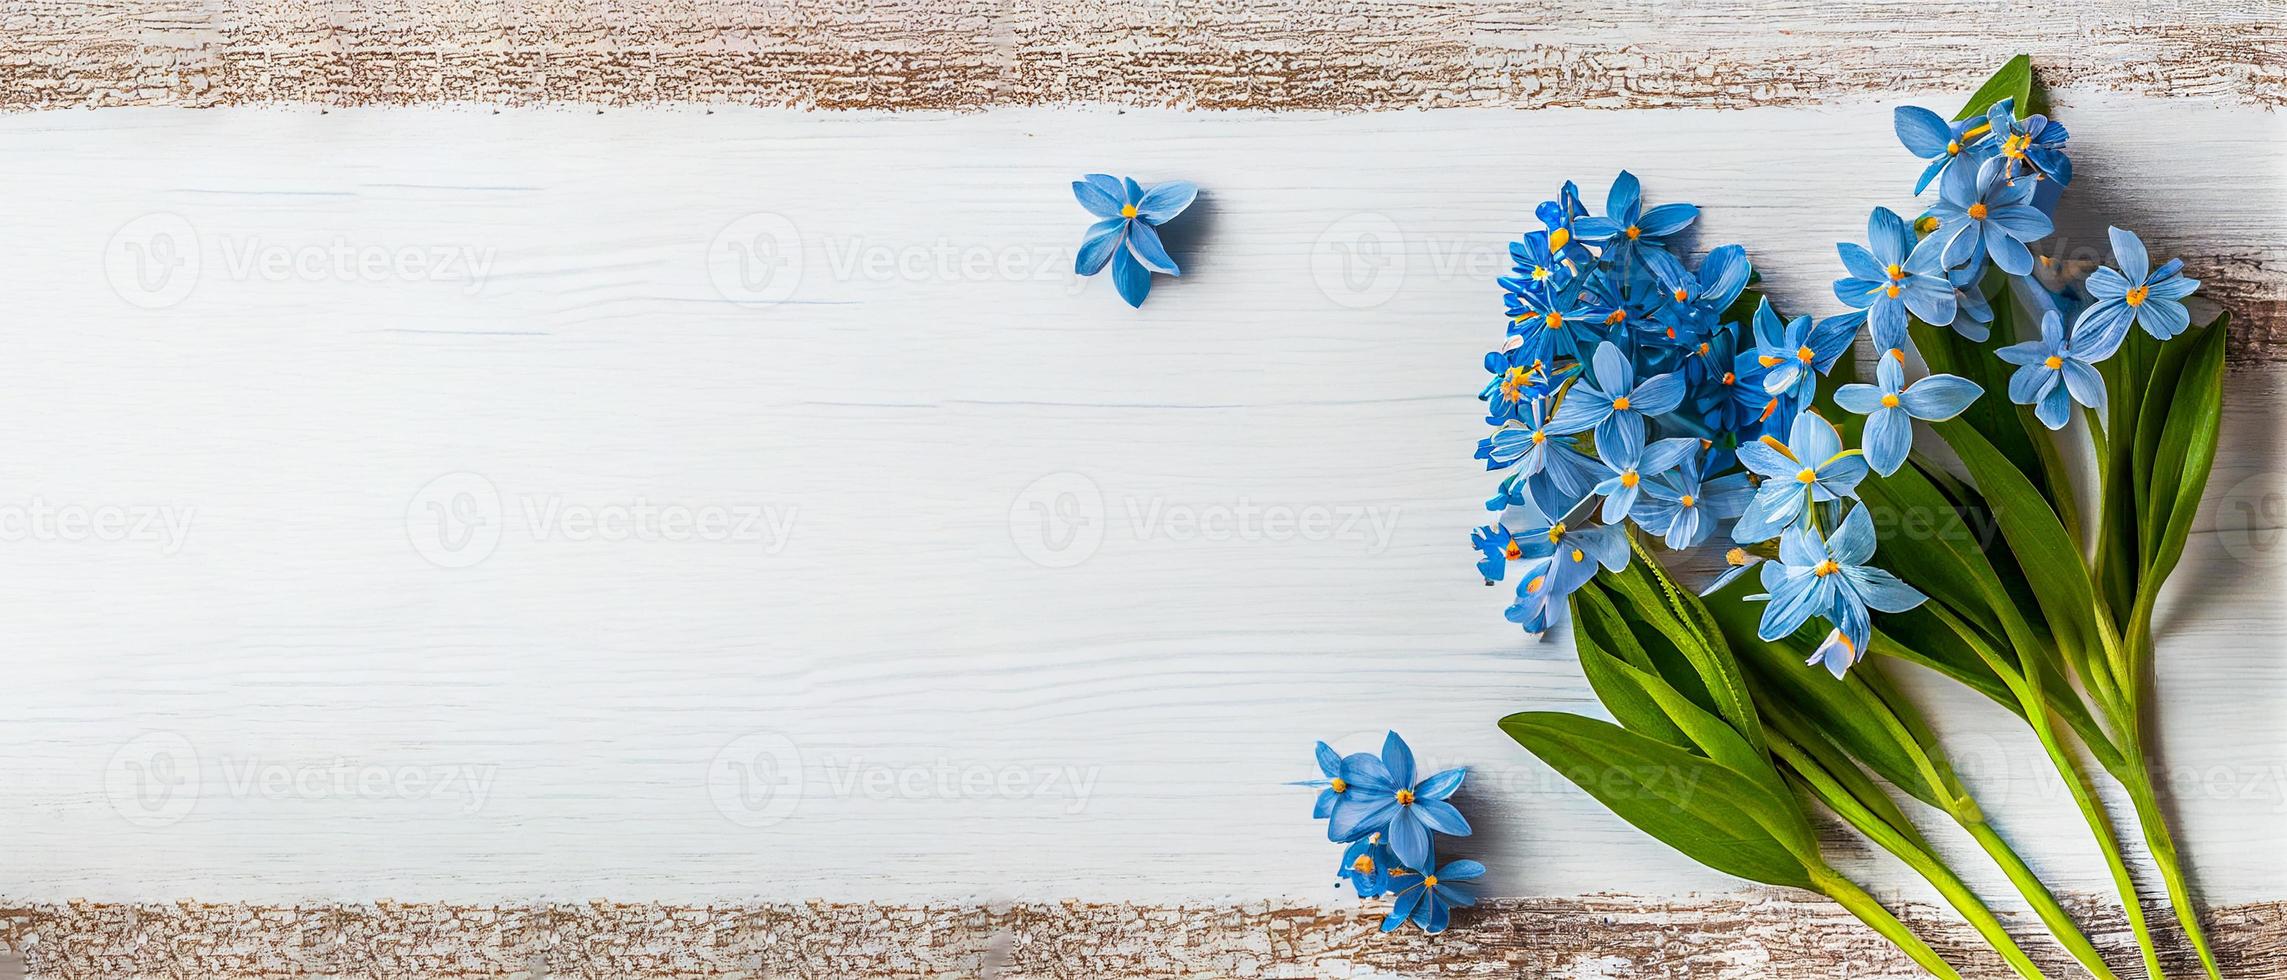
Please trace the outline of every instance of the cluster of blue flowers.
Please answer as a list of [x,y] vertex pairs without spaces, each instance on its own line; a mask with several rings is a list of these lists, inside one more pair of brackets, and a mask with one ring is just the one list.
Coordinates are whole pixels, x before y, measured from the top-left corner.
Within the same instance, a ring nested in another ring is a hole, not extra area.
[[1472,827],[1448,799],[1462,786],[1467,770],[1455,767],[1417,780],[1415,762],[1409,747],[1397,733],[1389,732],[1380,755],[1359,752],[1344,757],[1323,741],[1314,747],[1322,778],[1297,783],[1319,789],[1312,816],[1327,820],[1328,840],[1348,844],[1337,870],[1362,899],[1394,895],[1394,904],[1380,928],[1388,933],[1411,921],[1430,934],[1444,931],[1452,908],[1473,906],[1475,897],[1461,884],[1481,877],[1487,870],[1478,861],[1458,860],[1436,864],[1435,835],[1467,837]]
[[[1834,627],[1811,660],[1840,676],[1864,654],[1872,613],[1910,610],[1926,598],[1870,561],[1877,536],[1856,492],[1870,472],[1888,476],[1906,463],[1915,421],[1951,420],[1983,393],[1977,383],[1947,374],[1906,381],[1910,321],[1949,327],[1976,343],[1989,339],[1999,279],[2042,317],[2042,335],[1996,353],[2018,367],[2007,393],[2053,429],[2066,424],[2072,402],[2100,408],[2104,385],[2092,365],[2115,352],[2132,325],[2166,340],[2190,325],[2181,300],[2196,287],[2175,261],[2153,269],[2136,235],[2112,229],[2116,269],[2100,268],[2081,286],[2048,287],[2028,246],[2052,234],[2051,209],[2071,174],[2064,127],[2039,115],[2020,118],[2006,99],[1982,116],[1950,124],[1924,108],[1899,108],[1896,131],[1908,149],[1929,161],[1915,192],[1938,184],[1938,199],[1912,224],[1884,207],[1870,213],[1867,243],[1837,245],[1847,275],[1833,284],[1848,312],[1822,318],[1781,316],[1766,299],[1742,300],[1753,274],[1744,248],[1724,244],[1690,266],[1669,246],[1699,215],[1692,204],[1644,206],[1638,179],[1623,171],[1610,189],[1602,216],[1588,213],[1572,183],[1536,211],[1542,227],[1510,245],[1514,272],[1501,280],[1509,318],[1505,342],[1483,360],[1491,379],[1480,392],[1495,431],[1477,445],[1476,457],[1506,475],[1486,507],[1500,516],[1471,535],[1486,583],[1518,579],[1507,618],[1539,634],[1562,622],[1570,595],[1602,569],[1618,570],[1630,559],[1629,522],[1677,550],[1703,545],[1729,521],[1729,568],[1709,592],[1760,564],[1765,639],[1786,638],[1815,617]],[[1835,406],[1866,417],[1861,447],[1846,448],[1839,429],[1812,407],[1820,383],[1863,333],[1874,343],[1876,384],[1846,384],[1831,393]]]

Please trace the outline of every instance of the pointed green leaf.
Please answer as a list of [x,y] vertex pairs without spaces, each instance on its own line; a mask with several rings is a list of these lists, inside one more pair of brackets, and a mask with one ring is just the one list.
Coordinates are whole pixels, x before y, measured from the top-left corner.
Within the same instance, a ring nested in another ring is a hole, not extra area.
[[2020,116],[2028,113],[2033,100],[2033,78],[2029,55],[2021,54],[2008,61],[1972,95],[1962,110],[1954,119],[1961,120],[1984,114],[1993,104],[2005,98],[2015,98]]

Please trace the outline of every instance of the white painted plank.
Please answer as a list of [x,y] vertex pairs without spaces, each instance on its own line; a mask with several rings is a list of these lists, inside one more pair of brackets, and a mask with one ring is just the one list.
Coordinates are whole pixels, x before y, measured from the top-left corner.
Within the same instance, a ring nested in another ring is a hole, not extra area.
[[[1493,729],[1509,710],[1592,706],[1565,643],[1529,644],[1499,618],[1503,594],[1475,582],[1465,541],[1487,482],[1471,460],[1479,352],[1500,330],[1493,271],[1535,202],[1567,175],[1593,190],[1625,164],[1661,199],[1701,203],[1710,240],[1748,243],[1776,296],[1823,311],[1835,240],[1855,236],[1871,203],[1901,204],[1915,162],[1894,147],[1883,105],[1739,112],[1462,112],[1336,117],[1009,110],[969,116],[411,111],[48,114],[0,119],[10,290],[0,507],[189,516],[187,537],[49,529],[0,548],[0,626],[16,668],[0,693],[0,744],[10,748],[0,834],[15,843],[0,894],[26,899],[737,898],[955,899],[1319,897],[1333,853],[1307,818],[1310,740],[1359,745],[1394,725],[1435,761],[1474,767],[1468,802],[1497,894],[1727,891],[1737,884],[1681,860],[1584,800]],[[2167,613],[2163,721],[2171,762],[2206,777],[2179,804],[2200,883],[2217,900],[2279,897],[2282,728],[2277,518],[2223,518],[2235,501],[2277,508],[2281,373],[2267,365],[2235,375],[2210,532],[2196,536]],[[2094,242],[2107,218],[2137,227],[2158,250],[2278,266],[2281,119],[2266,111],[2110,96],[2067,107],[2082,176],[2074,199],[2117,209],[2067,222],[2068,241]],[[1180,224],[1187,275],[1130,312],[1102,281],[1072,281],[1068,253],[1087,222],[1063,184],[1097,168],[1199,181],[1208,194]],[[1966,702],[1941,716],[2001,821],[2064,889],[2107,887],[2067,803],[1999,712]],[[333,246],[358,254],[441,249],[489,262],[480,281],[234,272],[243,256]],[[609,513],[642,503],[790,522],[723,540],[587,540],[530,514]],[[783,217],[802,258],[786,302],[753,308],[724,300],[709,249],[773,226],[755,212]],[[155,278],[114,290],[128,246],[169,227],[174,214],[198,237],[199,276],[178,302]],[[725,759],[781,746],[799,757],[800,793],[742,809]],[[445,551],[430,509],[498,500],[498,543]],[[134,765],[177,760],[197,776],[174,796],[137,797]],[[1036,504],[1087,518],[1080,552],[1045,548]],[[369,783],[471,771],[483,789]],[[1273,522],[1284,514],[1337,521],[1304,535]],[[1875,861],[1876,881],[1923,893]]]

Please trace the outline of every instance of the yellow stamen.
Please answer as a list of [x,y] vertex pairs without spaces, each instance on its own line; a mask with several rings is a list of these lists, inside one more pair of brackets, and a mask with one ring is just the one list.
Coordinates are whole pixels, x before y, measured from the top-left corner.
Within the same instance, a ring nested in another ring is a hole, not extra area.
[[1900,404],[1900,399],[1898,395],[1894,394],[1884,394],[1881,399],[1880,404],[1886,408],[1897,408]]
[[1774,367],[1783,362],[1783,358],[1770,355],[1759,355],[1758,360],[1761,365],[1766,368]]
[[1361,854],[1351,865],[1353,872],[1363,875],[1373,874],[1374,868],[1374,862],[1370,856]]
[[1839,571],[1840,567],[1834,560],[1828,559],[1821,562],[1813,568],[1813,573],[1821,578]]
[[1672,293],[1674,300],[1678,302],[1682,302],[1686,300],[1688,295],[1687,291],[1682,288],[1677,288]]
[[1695,506],[1697,500],[1693,495],[1685,494],[1680,497],[1678,501],[1681,507],[1689,508]]
[[1434,875],[1425,875],[1423,883],[1424,887],[1434,887],[1438,882],[1438,878]]
[[1889,355],[1900,364],[1904,364],[1904,358],[1902,349],[1897,348],[1893,348],[1888,351]]
[[1565,531],[1565,526],[1562,522],[1558,522],[1550,527],[1547,532],[1549,541],[1553,544],[1559,541]]
[[1811,363],[1816,356],[1814,350],[1806,346],[1801,346],[1797,352],[1797,356],[1800,361],[1806,364]]
[[1902,291],[1900,286],[1896,283],[1892,283],[1883,288],[1888,298],[1898,298]]
[[1626,396],[1621,396],[1613,400],[1612,406],[1615,411],[1625,411],[1629,409],[1631,405],[1630,399]]
[[1120,213],[1122,217],[1132,219],[1138,217],[1138,209],[1136,205],[1129,204],[1122,207]]
[[1733,566],[1744,566],[1752,563],[1753,557],[1742,548],[1735,547],[1728,550],[1725,555],[1726,562]]
[[1330,782],[1330,789],[1338,794],[1346,792],[1348,785],[1345,780],[1339,777],[1335,777]]
[[1547,436],[1544,431],[1536,430],[1531,434],[1530,441],[1536,445],[1545,443]]
[[2060,370],[2063,362],[2061,358],[2052,354],[2044,360],[2044,366],[2050,370]]
[[1957,141],[1949,141],[1946,148],[1947,155],[1957,155],[1962,149],[1961,144]]
[[1401,806],[1414,804],[1415,799],[1415,795],[1413,791],[1409,789],[1398,789],[1394,795],[1396,802]]
[[1888,266],[1886,270],[1887,276],[1893,280],[1902,280],[1906,274],[1900,265],[1895,263]]
[[1798,482],[1807,485],[1815,482],[1817,477],[1815,469],[1805,468],[1798,473],[1797,478]]
[[1987,216],[1989,211],[1986,205],[1982,202],[1976,202],[1967,207],[1967,213],[1970,218],[1977,220],[1984,220]]
[[2149,290],[2148,286],[2139,285],[2128,290],[2124,298],[2125,303],[2131,307],[2137,307],[2143,304],[2149,296]]
[[1561,328],[1564,322],[1562,314],[1557,312],[1551,312],[1546,315],[1546,327],[1552,330]]
[[1560,227],[1549,232],[1549,247],[1553,252],[1565,248],[1569,241],[1570,233],[1568,229]]
[[1632,488],[1637,487],[1640,481],[1640,477],[1637,471],[1631,470],[1622,474],[1620,478],[1623,487]]
[[1638,226],[1631,225],[1625,231],[1626,236],[1631,240],[1637,240],[1641,234],[1641,230]]
[[1766,434],[1760,437],[1759,441],[1788,459],[1799,461],[1793,452],[1783,443],[1774,436]]
[[1723,375],[1721,379],[1722,384],[1728,386],[1736,383],[1736,377],[1735,373],[1727,371]]
[[1926,215],[1917,220],[1914,227],[1917,231],[1925,234],[1935,229],[1940,223],[1936,216]]

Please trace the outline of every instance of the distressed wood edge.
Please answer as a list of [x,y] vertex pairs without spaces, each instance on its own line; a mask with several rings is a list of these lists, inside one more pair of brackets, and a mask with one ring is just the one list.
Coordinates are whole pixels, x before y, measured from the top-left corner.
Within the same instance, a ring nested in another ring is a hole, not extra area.
[[[1804,976],[1915,977],[1919,971],[1840,908],[1770,889],[1689,901],[1610,895],[1489,901],[1463,913],[1442,937],[1377,931],[1383,903],[1154,905],[1084,902],[897,905],[813,902],[693,905],[599,901],[493,905],[391,902],[298,904],[57,902],[0,904],[0,948],[22,957],[29,978],[572,977],[927,977],[951,975],[1003,978],[1313,977],[1360,974],[1424,977],[1610,977],[1655,975],[1686,980],[1741,980]],[[2241,980],[2287,977],[2287,901],[2215,907],[2205,912],[2228,975]],[[1892,907],[1971,977],[2003,977],[2007,971],[1964,925],[1934,907],[1902,902]],[[2114,963],[2137,960],[2125,920],[2102,899],[2084,897],[2067,902]],[[2078,973],[2028,916],[2010,923],[2050,976]],[[2172,948],[2170,959],[2197,973],[2183,948]],[[2164,908],[2153,906],[2154,922],[2170,921]]]
[[854,109],[961,110],[1083,102],[1220,109],[1367,110],[1460,106],[1642,108],[1801,105],[1904,88],[1967,89],[1991,72],[2005,53],[2030,52],[2052,89],[2126,92],[2276,107],[2287,102],[2287,31],[2260,4],[2172,7],[2163,23],[2141,9],[2026,0],[1997,25],[1989,5],[1944,0],[1911,6],[1844,3],[1782,14],[1744,0],[1555,0],[1530,6],[1462,0],[1074,0],[1056,3],[959,0],[764,0],[754,3],[648,0],[637,4],[278,0],[226,5],[150,0],[101,5],[68,0],[15,6],[0,37],[0,110],[137,105],[400,105],[454,102],[634,106],[686,103]]

